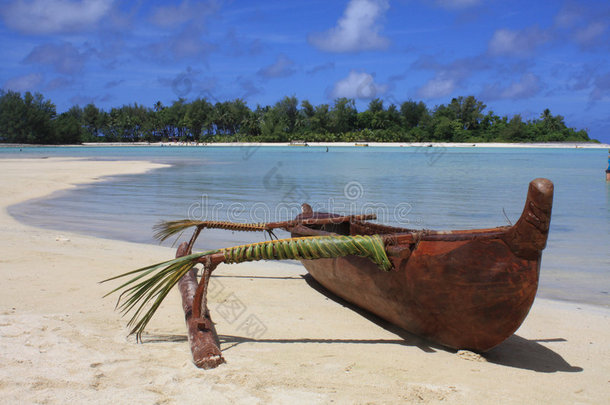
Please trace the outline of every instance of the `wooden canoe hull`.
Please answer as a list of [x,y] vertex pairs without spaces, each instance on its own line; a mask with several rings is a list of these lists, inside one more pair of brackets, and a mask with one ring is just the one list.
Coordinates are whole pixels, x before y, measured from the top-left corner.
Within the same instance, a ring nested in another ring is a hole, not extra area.
[[[485,351],[497,346],[517,330],[529,312],[537,291],[542,251],[546,243],[552,203],[553,184],[545,179],[536,179],[531,183],[524,212],[515,226],[482,231],[463,231],[441,232],[413,243],[400,243],[400,234],[396,235],[397,243],[392,246],[394,269],[389,272],[381,272],[373,262],[365,258],[349,256],[332,259],[301,260],[305,267],[315,280],[336,295],[406,330],[451,348]],[[300,236],[299,232],[292,231],[294,236]]]

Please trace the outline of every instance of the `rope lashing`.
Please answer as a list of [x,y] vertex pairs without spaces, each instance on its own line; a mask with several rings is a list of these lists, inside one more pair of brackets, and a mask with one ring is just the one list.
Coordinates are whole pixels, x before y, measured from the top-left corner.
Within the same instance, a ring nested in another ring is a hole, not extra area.
[[273,229],[280,228],[287,230],[300,224],[307,225],[329,225],[336,224],[358,220],[367,220],[376,218],[375,214],[364,214],[360,215],[353,215],[332,217],[312,218],[304,218],[286,221],[262,223],[237,223],[226,221],[203,221],[187,219],[161,222],[153,227],[155,232],[154,238],[163,241],[174,235],[184,231],[191,227],[196,227],[200,230],[206,228],[222,229],[226,230],[251,232],[262,231],[272,232]]
[[268,228],[265,223],[238,223],[226,221],[209,221],[187,220],[178,220],[174,221],[165,221],[158,224],[153,227],[155,233],[154,238],[163,241],[175,234],[179,233],[191,227],[209,228],[249,232],[266,231]]
[[312,259],[331,258],[355,255],[368,258],[375,262],[381,270],[388,271],[392,266],[385,251],[383,240],[377,235],[358,235],[356,236],[327,236],[294,238],[263,242],[222,249],[219,251],[225,255],[225,263],[237,263],[260,260]]

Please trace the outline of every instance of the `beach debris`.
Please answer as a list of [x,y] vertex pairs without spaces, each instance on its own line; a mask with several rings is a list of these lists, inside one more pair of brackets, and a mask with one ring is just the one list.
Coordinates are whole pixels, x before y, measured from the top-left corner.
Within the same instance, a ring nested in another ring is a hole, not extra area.
[[477,353],[467,350],[458,350],[456,354],[462,359],[470,361],[481,362],[487,362],[487,361],[481,354]]

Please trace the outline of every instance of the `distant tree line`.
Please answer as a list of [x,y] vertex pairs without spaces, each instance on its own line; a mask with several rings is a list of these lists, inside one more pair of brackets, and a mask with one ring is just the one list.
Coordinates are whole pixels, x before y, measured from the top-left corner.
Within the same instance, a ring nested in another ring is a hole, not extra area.
[[357,141],[380,142],[584,142],[591,141],[586,131],[567,127],[562,116],[553,114],[546,108],[538,119],[524,121],[519,114],[510,117],[497,115],[492,111],[485,112],[486,105],[472,96],[453,98],[449,104],[442,104],[430,109],[423,103],[409,100],[397,105],[384,105],[384,101],[378,98],[372,100],[365,111],[357,111],[354,99],[338,98],[331,104],[312,105],[307,99],[299,103],[296,97],[285,97],[272,106],[258,106],[252,111],[242,99],[213,103],[201,98],[191,101],[180,99],[167,106],[158,101],[152,108],[137,104],[116,107],[104,112],[92,103],[83,107],[75,106],[58,115],[55,105],[38,93],[34,94],[0,90],[0,142],[35,144],[76,144],[84,142],[147,142],[170,141],[229,142],[286,142],[296,140],[308,142],[352,142]]

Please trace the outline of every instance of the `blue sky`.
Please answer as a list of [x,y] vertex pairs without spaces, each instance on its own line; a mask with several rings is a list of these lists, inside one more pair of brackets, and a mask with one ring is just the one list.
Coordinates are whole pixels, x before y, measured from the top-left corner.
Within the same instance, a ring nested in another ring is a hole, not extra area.
[[0,38],[1,48],[0,85],[5,89],[40,92],[55,103],[60,113],[76,103],[83,106],[91,102],[104,109],[136,102],[150,107],[157,101],[168,104],[180,97],[191,99],[204,96],[212,102],[242,98],[251,106],[273,104],[286,95],[317,104],[332,103],[336,97],[355,98],[361,111],[373,97],[383,98],[387,104],[409,100],[424,101],[429,107],[450,102],[452,97],[474,95],[498,115],[521,114],[525,119],[537,118],[545,108],[565,117],[568,126],[588,129],[591,137],[610,143],[610,4],[607,0],[591,1],[417,0],[203,1],[23,0],[0,0]]

